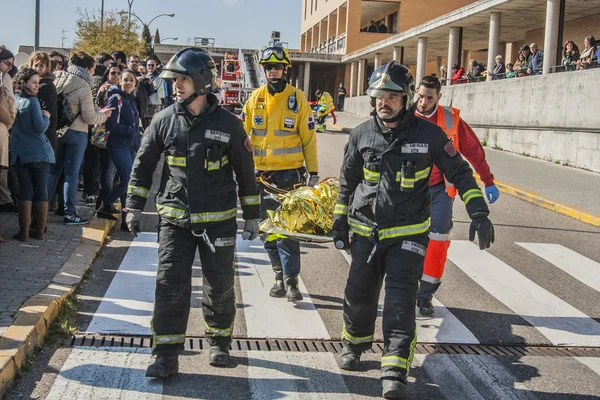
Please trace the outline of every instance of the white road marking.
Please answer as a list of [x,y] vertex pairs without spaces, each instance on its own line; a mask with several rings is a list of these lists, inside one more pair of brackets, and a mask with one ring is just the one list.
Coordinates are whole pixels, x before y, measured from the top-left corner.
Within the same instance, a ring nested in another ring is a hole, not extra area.
[[67,358],[50,391],[47,400],[111,400],[115,399],[126,400],[136,400],[142,398],[146,400],[161,400],[163,385],[161,380],[150,380],[145,377],[145,371],[151,359],[151,349],[139,348],[113,348],[75,347]]
[[600,357],[572,357],[575,359],[579,362],[583,364],[593,371],[594,373],[600,377]]
[[547,261],[595,290],[600,292],[600,264],[570,249],[558,244],[534,243],[515,243]]
[[126,254],[91,322],[87,331],[94,333],[112,334],[151,335],[150,323],[152,316],[154,301],[156,275],[158,263],[157,247],[157,233],[142,232],[132,241]]
[[330,339],[329,334],[304,285],[300,276],[299,279],[299,288],[304,298],[301,302],[295,303],[287,302],[286,298],[274,298],[269,296],[269,292],[273,284],[274,276],[268,256],[261,241],[257,239],[251,242],[244,240],[238,234],[236,254],[236,263],[241,289],[248,337],[267,338],[322,339]]
[[248,379],[253,400],[288,399],[307,399],[311,398],[325,400],[352,399],[333,354],[329,353],[271,352],[254,351],[247,353],[248,361]]
[[466,241],[454,241],[448,252],[448,258],[483,288],[535,327],[555,345],[600,346],[600,324],[556,296],[541,287],[486,251],[482,251],[473,243]]

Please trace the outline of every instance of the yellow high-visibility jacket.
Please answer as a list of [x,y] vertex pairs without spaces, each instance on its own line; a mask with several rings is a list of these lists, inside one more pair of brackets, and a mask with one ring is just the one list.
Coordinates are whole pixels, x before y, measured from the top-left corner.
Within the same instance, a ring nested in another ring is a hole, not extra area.
[[333,98],[328,92],[323,92],[321,97],[319,100],[318,105],[320,108],[317,114],[320,117],[328,115],[335,108]]
[[304,93],[288,84],[283,92],[271,96],[266,85],[256,89],[246,103],[241,117],[244,122],[244,128],[250,136],[250,140],[253,147],[255,166],[257,170],[270,171],[299,168],[305,165],[309,172],[318,172],[317,144],[315,130],[315,121],[310,107]]

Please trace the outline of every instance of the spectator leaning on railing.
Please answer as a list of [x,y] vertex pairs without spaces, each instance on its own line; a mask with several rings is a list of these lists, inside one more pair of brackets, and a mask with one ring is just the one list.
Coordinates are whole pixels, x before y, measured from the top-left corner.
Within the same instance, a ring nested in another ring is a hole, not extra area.
[[507,65],[506,63],[506,72],[505,74],[506,78],[514,78],[516,77],[516,73],[513,68],[513,64],[512,63],[508,63]]
[[514,70],[516,74],[517,77],[520,77],[527,76],[527,59],[525,55],[521,50],[518,54],[518,59],[515,63],[514,66]]
[[542,73],[543,63],[543,50],[538,50],[537,43],[531,43],[529,47],[530,48],[531,56],[529,62],[527,71],[529,75],[538,75]]
[[505,70],[505,66],[503,61],[503,57],[501,55],[497,55],[495,58],[495,63],[493,71],[488,70],[488,74],[492,74],[492,79],[496,80],[497,79],[502,79],[504,78]]
[[561,65],[564,66],[566,71],[573,71],[577,69],[578,59],[579,61],[580,55],[579,50],[576,44],[572,41],[568,40],[563,48]]
[[581,53],[580,59],[578,65],[579,70],[595,67],[598,60],[595,59],[597,47],[596,49],[596,41],[594,37],[590,35],[584,39],[585,49]]

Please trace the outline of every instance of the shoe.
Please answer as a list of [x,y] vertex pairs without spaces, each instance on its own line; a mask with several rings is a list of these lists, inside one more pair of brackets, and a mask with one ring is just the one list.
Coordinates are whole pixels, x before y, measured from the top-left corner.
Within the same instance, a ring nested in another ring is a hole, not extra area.
[[19,209],[20,208],[16,205],[12,203],[8,203],[0,205],[0,213],[18,213]]
[[130,232],[129,228],[126,221],[126,217],[127,213],[125,212],[121,212],[121,231],[126,232]]
[[382,396],[386,399],[397,399],[408,400],[408,396],[407,392],[406,385],[403,381],[394,379],[382,379]]
[[97,212],[97,217],[100,218],[116,221],[119,219],[113,215],[121,212],[118,210],[113,206],[107,206],[105,203]]
[[28,239],[32,215],[32,201],[19,201],[18,205],[19,211],[18,209],[19,231],[13,237],[18,240],[25,243]]
[[360,365],[360,360],[361,354],[351,350],[345,346],[344,346],[342,355],[340,359],[340,368],[350,371],[355,371],[359,369]]
[[153,364],[148,367],[146,373],[145,377],[156,378],[160,378],[164,379],[178,374],[178,356],[176,355],[174,356],[157,356]]
[[48,202],[34,202],[32,207],[34,218],[33,226],[30,230],[29,236],[39,240],[43,240],[46,232],[47,228]]
[[88,219],[78,216],[71,216],[65,215],[63,219],[63,224],[66,225],[86,225],[89,221]]
[[284,282],[287,295],[287,302],[294,302],[303,300],[303,297],[301,293],[298,288],[298,280],[297,276],[290,276],[284,278]]
[[418,300],[417,301],[417,305],[419,313],[419,316],[424,317],[433,317],[435,314],[435,310],[431,300],[429,299],[420,299]]
[[97,195],[87,195],[84,200],[87,206],[91,206],[90,207],[95,205],[97,201]]
[[78,186],[78,192],[83,192],[85,187],[83,183],[79,183]]
[[274,285],[271,289],[269,295],[272,297],[278,298],[285,297],[286,295],[286,291],[284,283],[282,274],[280,272],[275,274],[275,278]]
[[209,363],[211,366],[220,367],[227,366],[231,361],[228,348],[224,348],[214,345],[216,346],[211,346],[210,350],[209,359]]

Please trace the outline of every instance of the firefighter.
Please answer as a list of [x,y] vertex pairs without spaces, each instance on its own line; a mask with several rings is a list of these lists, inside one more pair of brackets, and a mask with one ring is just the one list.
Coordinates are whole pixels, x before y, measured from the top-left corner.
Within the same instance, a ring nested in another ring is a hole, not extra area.
[[[304,93],[288,84],[285,77],[292,64],[287,50],[279,46],[265,48],[262,53],[260,63],[263,66],[268,83],[254,91],[244,107],[242,114],[245,130],[250,136],[254,154],[254,159],[258,175],[281,190],[289,190],[306,183],[306,170],[309,174],[308,185],[313,186],[319,182],[315,121]],[[301,267],[299,242],[280,235],[269,235],[266,239],[264,246],[269,256],[275,276],[274,286],[270,289],[270,297],[287,297],[287,301],[299,301],[303,298],[298,288],[298,276]],[[261,186],[261,219],[267,219],[267,210],[276,210],[280,204]]]
[[164,156],[162,176],[156,199],[156,208],[159,215],[158,236],[158,251],[159,261],[153,318],[151,324],[154,337],[153,354],[157,356],[153,364],[147,369],[146,376],[164,378],[178,373],[178,353],[183,350],[190,307],[192,266],[197,248],[200,256],[203,276],[203,312],[205,323],[205,335],[210,347],[209,363],[214,366],[226,366],[230,361],[229,350],[235,313],[234,290],[234,253],[237,229],[236,186],[245,222],[243,237],[252,240],[258,235],[260,217],[258,189],[254,175],[254,165],[249,140],[239,119],[229,112],[219,107],[212,91],[216,90],[216,68],[213,59],[201,49],[187,48],[177,53],[166,66],[161,77],[173,79],[178,102],[157,113],[146,130],[134,164],[128,190],[126,222],[135,237],[152,183],[157,163]]
[[[417,306],[421,317],[432,317],[435,311],[431,300],[441,284],[441,279],[443,274],[450,242],[450,232],[453,226],[452,217],[453,200],[458,191],[443,175],[435,165],[432,171],[429,185],[432,201],[430,240],[425,259],[424,268],[417,297]],[[441,84],[437,77],[431,76],[426,76],[421,81],[417,90],[417,96],[416,115],[437,125],[445,131],[449,139],[453,141],[455,147],[471,164],[485,185],[485,194],[490,204],[495,202],[499,196],[499,191],[494,183],[494,177],[486,160],[484,150],[477,137],[469,125],[460,118],[458,109],[439,105]]]
[[[384,348],[381,363],[381,374],[384,398],[405,399],[407,378],[416,341],[415,307],[419,280],[422,275],[430,224],[429,176],[434,163],[457,187],[472,221],[469,236],[473,241],[477,231],[480,249],[488,248],[494,240],[493,226],[488,218],[489,210],[467,162],[463,160],[441,128],[415,116],[412,109],[415,90],[412,76],[408,69],[394,60],[375,70],[370,79],[367,92],[374,108],[372,119],[356,127],[351,133],[345,149],[340,175],[340,190],[334,213],[334,244],[341,249],[351,249],[352,261],[345,289],[343,339],[344,348],[339,365],[344,370],[358,370],[362,352],[371,348],[381,287],[385,282],[385,295],[383,317]],[[353,239],[350,245],[349,231],[353,232]]]
[[328,114],[331,114],[334,120],[333,124],[337,124],[337,118],[334,111],[335,109],[333,98],[328,92],[322,92],[321,90],[317,90],[315,94],[318,100],[317,110],[317,132],[325,132],[325,120]]

